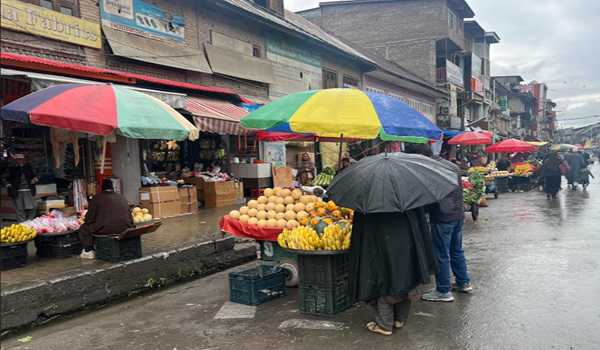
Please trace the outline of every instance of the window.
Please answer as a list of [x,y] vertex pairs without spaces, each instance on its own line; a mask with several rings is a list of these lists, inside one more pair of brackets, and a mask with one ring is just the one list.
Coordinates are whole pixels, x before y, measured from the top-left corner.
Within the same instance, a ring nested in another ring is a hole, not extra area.
[[323,87],[324,89],[333,88],[337,88],[338,86],[338,79],[337,72],[325,69],[323,69]]
[[261,56],[261,47],[256,45],[254,45],[252,51],[252,55],[255,57],[260,58]]
[[455,20],[455,16],[449,9],[448,11],[448,25],[450,29],[452,29],[454,28]]
[[359,86],[359,82],[357,78],[351,77],[353,76],[344,75],[343,78],[343,87],[357,87]]
[[48,0],[41,0],[40,2],[40,6],[48,9],[53,10],[53,5],[52,1]]
[[31,0],[26,2],[35,4],[50,10],[53,10],[69,16],[79,16],[78,10],[79,6],[78,0]]
[[71,8],[63,6],[60,6],[60,12],[63,14],[71,16],[73,15],[73,10]]
[[370,92],[374,93],[385,94],[384,90],[373,87],[367,86],[366,85],[365,90],[366,92]]

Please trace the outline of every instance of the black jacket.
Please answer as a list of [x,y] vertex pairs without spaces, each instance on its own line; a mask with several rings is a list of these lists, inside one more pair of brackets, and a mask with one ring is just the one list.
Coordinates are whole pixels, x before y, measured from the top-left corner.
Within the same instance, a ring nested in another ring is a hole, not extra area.
[[9,168],[9,176],[8,180],[10,185],[10,187],[8,191],[11,198],[17,198],[18,192],[21,182],[21,177],[24,172],[25,177],[30,189],[33,196],[35,196],[35,185],[31,184],[32,180],[36,177],[34,172],[29,164],[25,164],[23,167],[17,166]]
[[458,188],[449,194],[439,202],[428,206],[428,210],[431,223],[447,223],[457,221],[464,218],[464,203],[462,183],[460,173],[460,169],[452,163],[437,157],[433,158],[441,162],[446,166],[452,168],[457,174]]

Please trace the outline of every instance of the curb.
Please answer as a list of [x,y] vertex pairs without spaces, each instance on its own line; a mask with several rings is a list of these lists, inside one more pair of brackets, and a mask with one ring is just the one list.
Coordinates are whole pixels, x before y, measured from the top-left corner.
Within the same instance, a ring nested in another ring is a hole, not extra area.
[[128,298],[147,291],[172,285],[177,283],[207,276],[256,259],[256,249],[254,244],[246,244],[236,245],[233,236],[222,239],[199,243],[173,250],[142,257],[138,259],[112,265],[106,268],[80,273],[70,274],[48,281],[14,289],[7,288],[0,294],[0,330],[2,336],[28,326],[33,327],[45,324],[63,316],[91,307],[96,306],[120,299]]

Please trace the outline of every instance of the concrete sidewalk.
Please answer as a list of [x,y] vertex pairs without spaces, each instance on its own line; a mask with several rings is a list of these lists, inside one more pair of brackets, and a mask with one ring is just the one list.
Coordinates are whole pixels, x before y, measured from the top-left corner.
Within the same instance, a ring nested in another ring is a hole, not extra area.
[[197,215],[167,219],[158,231],[143,237],[143,258],[115,264],[96,260],[88,261],[73,257],[62,259],[39,259],[34,255],[30,257],[29,266],[1,272],[0,279],[2,283],[0,317],[0,331],[5,332],[27,326],[37,326],[77,311],[131,296],[150,290],[201,277],[250,261],[256,257],[255,244],[235,244],[236,240],[231,237],[223,237],[218,228],[218,220],[229,208],[213,210],[206,210]]

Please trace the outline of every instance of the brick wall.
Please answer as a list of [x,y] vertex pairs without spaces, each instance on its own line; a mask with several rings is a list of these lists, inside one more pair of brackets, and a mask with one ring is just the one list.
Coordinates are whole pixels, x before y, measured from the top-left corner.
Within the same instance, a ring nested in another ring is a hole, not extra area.
[[435,41],[442,38],[449,37],[460,45],[464,45],[462,30],[458,32],[449,31],[448,24],[448,16],[446,0],[407,0],[400,1],[348,4],[338,5],[334,4],[322,6],[319,21],[325,29],[372,52],[397,63],[411,70],[431,82],[435,84]]

